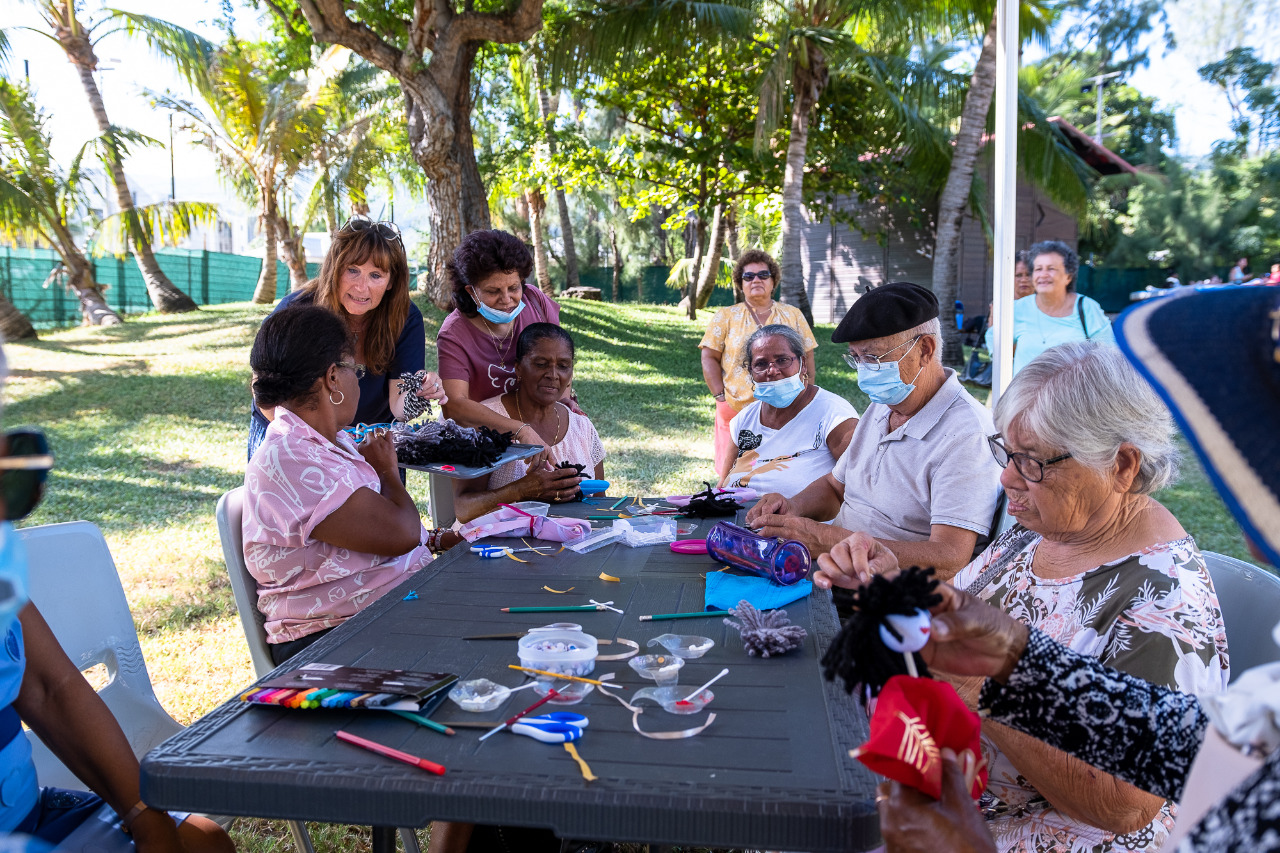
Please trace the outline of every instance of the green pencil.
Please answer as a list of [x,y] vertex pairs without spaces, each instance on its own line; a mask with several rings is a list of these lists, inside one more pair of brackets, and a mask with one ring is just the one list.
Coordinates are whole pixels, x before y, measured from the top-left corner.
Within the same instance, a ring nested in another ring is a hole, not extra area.
[[622,497],[609,508],[612,510],[616,510],[625,503],[629,499],[626,497]]
[[431,720],[420,714],[408,711],[400,710],[392,710],[392,713],[443,734],[450,735],[457,734],[453,729]]
[[519,613],[549,612],[585,611],[604,610],[607,608],[591,604],[585,605],[570,606],[566,605],[562,606],[511,607],[501,608],[502,612]]
[[714,611],[707,611],[663,614],[643,615],[639,617],[639,621],[659,621],[691,618],[724,616],[730,615],[728,610],[716,610]]

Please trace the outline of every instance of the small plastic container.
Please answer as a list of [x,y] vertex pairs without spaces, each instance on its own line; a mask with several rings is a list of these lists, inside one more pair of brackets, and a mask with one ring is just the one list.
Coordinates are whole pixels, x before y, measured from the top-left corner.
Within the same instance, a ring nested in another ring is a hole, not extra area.
[[495,710],[509,698],[511,690],[486,678],[480,678],[457,683],[448,693],[448,697],[464,711],[473,712],[485,712]]
[[765,537],[732,523],[722,521],[715,524],[706,538],[708,553],[715,559],[751,574],[771,579],[779,585],[792,585],[809,576],[812,562],[810,553],[805,545],[797,541]]
[[633,704],[644,699],[649,699],[656,702],[667,712],[678,715],[696,714],[705,708],[715,698],[711,689],[704,689],[691,699],[686,698],[691,688],[676,686],[647,687],[637,691],[632,698]]
[[548,678],[539,677],[532,691],[540,696],[546,696],[553,687],[557,692],[557,696],[549,700],[549,704],[570,705],[579,703],[594,690],[594,685],[588,683],[559,681]]
[[512,507],[534,516],[547,517],[551,504],[537,501],[523,501],[509,505]]
[[712,639],[700,636],[688,635],[679,635],[668,633],[659,636],[648,641],[647,646],[651,647],[656,644],[666,648],[669,653],[676,657],[684,659],[695,659],[701,657],[715,645]]
[[614,543],[620,541],[623,535],[623,530],[615,527],[590,532],[583,538],[567,544],[568,548],[578,554],[585,554]]
[[613,529],[621,531],[622,541],[630,547],[639,547],[669,543],[676,540],[677,530],[675,520],[668,517],[648,515],[613,521]]
[[679,670],[684,666],[684,659],[668,654],[650,654],[629,658],[628,665],[642,677],[654,680],[658,686],[674,685],[678,682]]
[[[559,625],[552,625],[533,629],[518,641],[518,652],[521,665],[530,668],[583,677],[593,672],[598,651],[597,639],[579,630]],[[551,678],[546,676],[538,676],[539,680]]]
[[676,523],[677,531],[678,535],[687,536],[695,532],[698,528],[698,523],[693,521],[683,520],[677,520]]

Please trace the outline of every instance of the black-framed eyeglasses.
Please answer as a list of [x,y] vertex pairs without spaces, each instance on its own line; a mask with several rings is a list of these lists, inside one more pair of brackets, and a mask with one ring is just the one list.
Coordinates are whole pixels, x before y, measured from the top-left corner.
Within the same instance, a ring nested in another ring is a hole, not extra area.
[[771,271],[767,270],[752,272],[744,272],[740,275],[743,282],[749,282],[757,279],[764,280],[769,280],[773,278]]
[[5,503],[5,518],[10,521],[22,520],[40,503],[48,473],[52,469],[54,462],[46,437],[40,430],[29,428],[20,428],[6,432],[7,454],[0,457],[0,493]]
[[774,367],[781,373],[785,373],[797,360],[794,356],[784,355],[773,360],[759,359],[751,363],[749,367],[750,372],[756,376],[761,376],[766,375],[770,367]]
[[[883,362],[890,354],[904,346],[911,345],[906,352],[902,353],[903,357],[910,351],[923,335],[917,336],[894,347],[879,356],[871,355],[863,357],[847,351],[842,355],[847,365],[856,371],[861,365],[872,371],[877,371],[886,365]],[[896,363],[897,359],[893,359],[888,363]]]
[[354,371],[358,380],[360,380],[364,378],[367,372],[365,365],[344,361],[336,363],[338,367],[348,368]]
[[1012,452],[999,440],[1002,436],[998,433],[987,438],[989,446],[997,464],[1006,469],[1011,460],[1019,474],[1028,481],[1038,483],[1043,480],[1045,467],[1071,458],[1071,453],[1062,454],[1047,460],[1041,460],[1022,452]]
[[400,229],[392,221],[373,221],[368,217],[361,214],[355,214],[341,227],[340,231],[350,230],[359,232],[372,229],[388,240],[396,240],[404,249],[404,244]]

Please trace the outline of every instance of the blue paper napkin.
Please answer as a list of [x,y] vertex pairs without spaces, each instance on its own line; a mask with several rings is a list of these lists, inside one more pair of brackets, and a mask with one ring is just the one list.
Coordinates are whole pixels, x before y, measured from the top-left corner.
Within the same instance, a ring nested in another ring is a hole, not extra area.
[[728,610],[744,599],[759,610],[777,609],[809,595],[813,583],[807,579],[785,587],[763,577],[731,574],[726,572],[709,572],[706,577],[705,600],[705,610]]

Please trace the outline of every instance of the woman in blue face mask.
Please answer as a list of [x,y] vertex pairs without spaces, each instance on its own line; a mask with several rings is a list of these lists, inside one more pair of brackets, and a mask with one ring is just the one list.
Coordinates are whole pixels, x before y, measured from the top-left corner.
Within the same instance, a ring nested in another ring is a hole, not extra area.
[[754,384],[754,400],[730,421],[730,434],[737,451],[725,464],[725,470],[718,472],[721,486],[748,486],[762,493],[775,492],[790,497],[830,471],[847,446],[860,415],[848,401],[818,387],[805,364],[804,343],[799,334],[788,326],[776,324],[761,327],[748,338],[743,364]]
[[[475,231],[464,238],[447,266],[452,281],[454,310],[444,320],[437,339],[439,370],[448,399],[444,406],[445,415],[466,426],[485,425],[502,432],[517,433],[516,441],[551,446],[553,436],[541,436],[531,424],[508,417],[482,405],[482,401],[510,392],[515,387],[516,341],[527,326],[544,322],[559,325],[559,306],[538,288],[523,283],[533,271],[533,257],[522,241],[506,231]],[[564,402],[579,412],[569,391]]]

